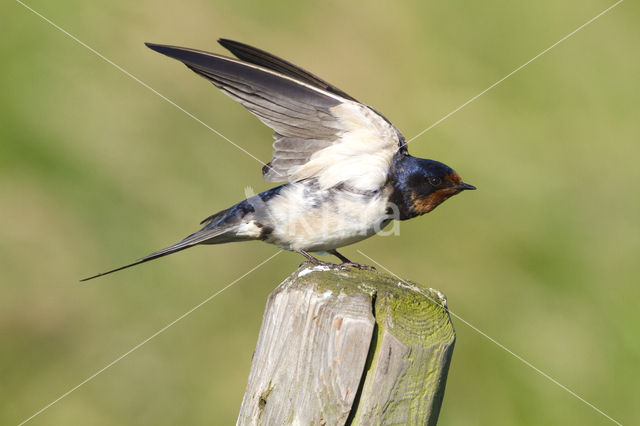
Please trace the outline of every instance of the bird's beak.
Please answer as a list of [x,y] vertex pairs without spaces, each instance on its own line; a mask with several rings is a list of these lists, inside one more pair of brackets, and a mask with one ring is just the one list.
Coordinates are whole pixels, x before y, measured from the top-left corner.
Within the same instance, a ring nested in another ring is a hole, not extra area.
[[474,186],[463,182],[459,186],[458,184],[458,189],[462,191],[463,190],[474,190],[478,189]]

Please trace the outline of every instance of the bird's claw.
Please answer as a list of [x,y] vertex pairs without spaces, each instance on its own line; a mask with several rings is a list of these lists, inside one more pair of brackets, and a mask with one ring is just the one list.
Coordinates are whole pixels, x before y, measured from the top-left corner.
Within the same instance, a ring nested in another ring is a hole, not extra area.
[[324,262],[319,260],[315,261],[308,260],[299,265],[302,267],[312,267],[321,266],[326,267],[330,269],[339,270],[343,269],[354,268],[364,270],[376,271],[376,268],[370,265],[356,263],[354,262],[344,262],[339,264],[330,262]]
[[319,260],[311,261],[313,260],[308,260],[300,264],[300,267],[314,267],[321,266],[326,267],[332,269],[340,269],[337,267],[341,265],[329,262],[324,262]]
[[357,269],[364,270],[376,271],[376,269],[374,266],[352,262],[344,262],[338,265],[339,266],[345,268],[352,267]]

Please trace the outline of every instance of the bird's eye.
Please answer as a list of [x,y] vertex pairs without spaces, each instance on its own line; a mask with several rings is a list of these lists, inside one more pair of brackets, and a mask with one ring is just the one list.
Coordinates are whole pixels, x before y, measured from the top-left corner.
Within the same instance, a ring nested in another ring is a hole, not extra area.
[[428,178],[429,183],[433,186],[437,186],[441,185],[442,181],[441,177],[433,176]]

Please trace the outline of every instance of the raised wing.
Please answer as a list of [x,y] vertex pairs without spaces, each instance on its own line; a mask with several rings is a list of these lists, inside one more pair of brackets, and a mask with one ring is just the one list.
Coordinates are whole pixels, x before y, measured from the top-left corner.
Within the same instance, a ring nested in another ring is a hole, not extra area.
[[344,184],[363,190],[376,190],[384,184],[393,155],[402,147],[404,140],[398,130],[384,118],[367,106],[342,96],[343,92],[296,66],[267,53],[244,45],[234,45],[234,53],[241,52],[248,57],[250,52],[257,65],[206,52],[186,48],[146,43],[150,48],[182,62],[189,68],[209,80],[225,93],[240,103],[275,131],[273,160],[262,169],[265,180],[294,182],[315,177],[323,188]]

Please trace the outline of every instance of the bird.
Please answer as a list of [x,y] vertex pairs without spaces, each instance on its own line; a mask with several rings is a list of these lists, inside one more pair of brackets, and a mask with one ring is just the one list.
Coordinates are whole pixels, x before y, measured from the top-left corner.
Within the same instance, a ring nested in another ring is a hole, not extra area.
[[[312,264],[345,267],[372,268],[350,261],[336,249],[361,241],[379,232],[393,220],[403,221],[429,213],[449,198],[463,191],[477,189],[472,185],[465,183],[457,172],[442,162],[410,156],[404,136],[387,118],[370,106],[357,100],[335,86],[290,62],[265,51],[237,41],[220,38],[219,43],[237,58],[194,49],[146,42],[148,48],[179,61],[239,103],[274,131],[273,158],[262,169],[263,179],[282,184],[246,199],[203,220],[200,229],[174,244],[120,267],[82,279],[86,281],[175,253],[199,245],[258,240],[301,254]],[[322,262],[310,253],[331,254],[341,260],[340,264]]]

